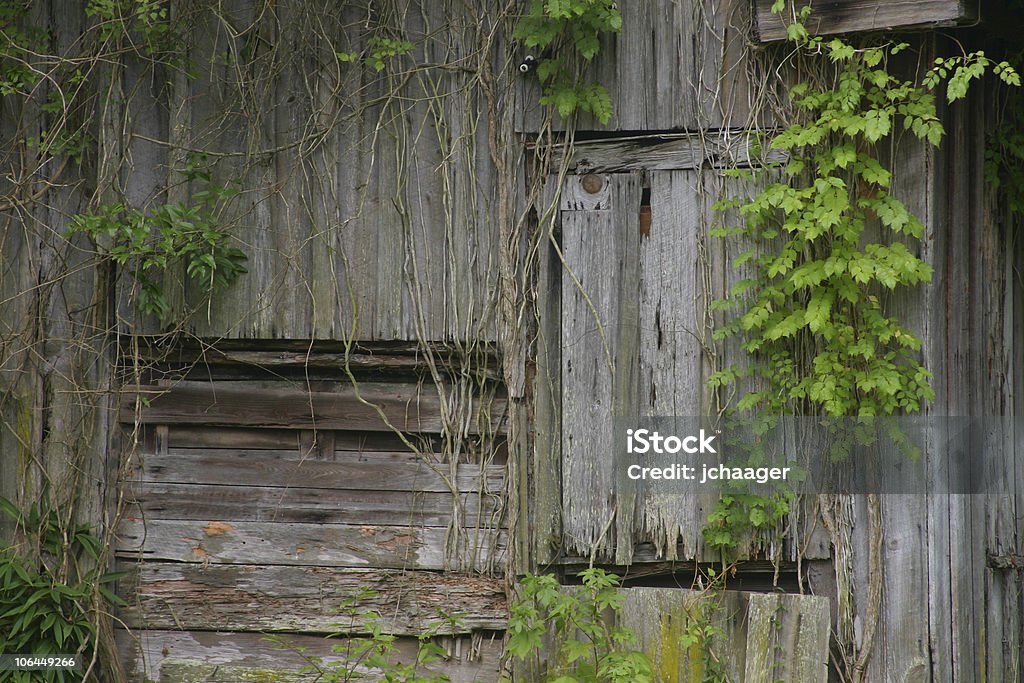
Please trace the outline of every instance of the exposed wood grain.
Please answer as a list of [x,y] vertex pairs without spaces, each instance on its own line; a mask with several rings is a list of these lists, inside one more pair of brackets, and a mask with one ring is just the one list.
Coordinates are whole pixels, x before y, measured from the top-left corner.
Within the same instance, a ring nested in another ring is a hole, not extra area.
[[[705,168],[727,168],[748,166],[752,163],[784,161],[785,155],[777,150],[771,150],[765,159],[758,157],[752,160],[752,145],[756,140],[747,132],[723,131],[721,132],[662,134],[577,141],[572,144],[568,169],[577,174],[616,173],[643,170],[649,171],[694,170]],[[557,168],[563,163],[566,145],[555,145],[552,149],[552,165]]]
[[830,624],[828,599],[806,596],[767,594],[753,594],[748,597],[747,614],[748,618],[745,664],[745,681],[790,681],[802,683],[827,683],[828,675]]
[[[303,567],[163,563],[147,562],[140,566],[120,587],[133,598],[122,614],[128,628],[236,631],[280,631],[359,634],[367,632],[368,619],[375,619],[384,633],[416,636],[430,629],[440,634],[465,633],[480,629],[503,630],[507,620],[504,585],[501,580],[472,575],[416,571],[367,570]],[[453,622],[443,621],[444,614],[458,618]],[[343,601],[352,601],[352,608],[341,608]]]
[[[261,683],[270,680],[286,683],[303,683],[310,680],[310,674],[299,671],[310,662],[304,655],[321,657],[325,663],[341,661],[342,657],[331,649],[336,645],[344,646],[345,640],[301,635],[282,635],[279,642],[269,642],[264,635],[253,633],[221,633],[171,630],[131,632],[119,629],[116,634],[119,649],[134,680],[146,679],[158,683]],[[495,638],[475,636],[471,638],[442,638],[438,641],[449,653],[449,659],[431,668],[446,673],[453,683],[474,683],[498,679],[501,640]],[[418,645],[413,638],[401,638],[396,643],[396,649],[402,662],[414,661]]]
[[[147,519],[218,519],[243,521],[302,522],[306,523],[435,526],[447,527],[453,520],[453,500],[451,492],[396,491],[195,484],[136,483],[126,492],[131,506],[126,515]],[[475,492],[459,493],[460,514],[466,520],[478,520],[486,526],[494,526],[500,510],[497,493],[483,498]]]
[[219,484],[233,486],[269,486],[287,488],[307,488],[409,491],[500,491],[504,471],[502,466],[457,465],[454,469],[448,464],[431,462],[412,453],[364,453],[337,451],[330,461],[302,457],[298,451],[211,449],[172,449],[167,455],[140,455],[137,476],[142,481],[164,483],[199,484]]
[[125,519],[119,527],[116,549],[118,556],[126,558],[231,564],[276,564],[294,566],[363,567],[438,570],[466,566],[466,557],[476,557],[478,569],[504,554],[504,534],[489,529],[469,530],[472,547],[446,554],[446,529],[429,527],[285,523],[210,520],[141,520]]
[[[341,429],[345,430],[439,432],[445,429],[436,391],[400,384],[361,385],[358,394],[355,389],[325,393],[290,390],[221,388],[205,383],[179,383],[171,389],[155,386],[139,387],[138,394],[144,398],[144,406],[136,412],[136,393],[129,391],[122,392],[120,419],[124,422],[192,424],[208,426],[233,425],[304,429]],[[494,424],[500,423],[505,405],[504,399],[496,399],[486,407]],[[475,432],[481,423],[477,420],[467,420],[468,431]]]
[[[976,4],[967,0],[827,0],[813,3],[812,15],[804,22],[811,34],[822,35],[874,31],[936,28],[954,26],[971,23],[977,16]],[[792,20],[789,13],[793,10],[788,4],[785,15],[771,13],[772,0],[756,0],[755,7],[758,34],[762,43],[787,39],[787,26]]]
[[[587,555],[601,550],[602,555],[614,552],[615,483],[611,450],[614,408],[631,404],[629,393],[636,390],[629,371],[637,348],[626,335],[635,334],[635,325],[623,325],[624,320],[635,320],[636,290],[639,280],[635,265],[639,239],[639,214],[641,191],[638,175],[618,175],[601,178],[600,192],[608,186],[609,199],[594,210],[562,211],[562,248],[565,261],[561,272],[562,460],[563,550]],[[631,552],[632,538],[620,539],[625,554]],[[630,530],[631,513],[622,528]],[[582,179],[569,180],[582,186]]]

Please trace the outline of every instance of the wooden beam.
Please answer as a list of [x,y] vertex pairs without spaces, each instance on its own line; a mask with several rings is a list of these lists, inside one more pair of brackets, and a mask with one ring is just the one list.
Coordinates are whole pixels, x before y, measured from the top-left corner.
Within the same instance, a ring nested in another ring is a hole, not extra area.
[[470,539],[459,548],[447,551],[449,530],[435,527],[317,524],[209,520],[152,520],[126,519],[119,525],[115,548],[118,556],[124,558],[229,564],[274,564],[294,566],[361,567],[409,569],[463,569],[475,558],[472,568],[483,570],[505,551],[505,534],[492,529],[466,529]]
[[[353,387],[331,392],[309,392],[300,390],[221,387],[208,383],[181,382],[170,388],[152,385],[122,392],[120,400],[120,422],[130,424],[190,424],[212,426],[237,425],[270,428],[355,430],[360,431],[400,431],[441,433],[446,427],[441,418],[440,400],[435,390],[410,384],[361,383],[358,394]],[[495,399],[481,411],[479,418],[467,421],[467,428],[472,434],[499,424],[505,411],[505,399]]]
[[[178,630],[128,631],[119,628],[116,633],[119,651],[132,680],[171,681],[178,683],[245,683],[272,680],[281,683],[305,683],[316,677],[300,671],[310,663],[308,656],[317,656],[328,662],[341,660],[343,656],[332,648],[339,645],[344,653],[345,639],[283,634],[273,642],[260,633],[222,633]],[[471,638],[443,638],[438,641],[450,654],[446,659],[426,668],[449,675],[451,683],[471,683],[499,680],[502,638],[475,636]],[[414,661],[419,643],[413,638],[401,638],[396,643],[396,652],[403,662]]]
[[316,488],[346,490],[465,492],[499,492],[503,484],[504,467],[497,465],[484,466],[467,464],[458,464],[453,472],[450,465],[428,461],[430,454],[337,451],[330,460],[302,458],[298,451],[223,449],[170,449],[167,454],[140,454],[134,464],[136,478],[142,482],[190,484],[219,484],[229,486],[270,486],[282,488]]
[[[754,165],[785,160],[785,154],[776,150],[768,150],[765,157],[755,152],[756,135],[745,131],[719,131],[699,134],[687,133],[671,133],[577,141],[571,146],[569,168],[571,173],[581,174],[600,173],[616,173],[645,170],[671,170],[712,168],[725,168]],[[566,145],[555,145],[552,150],[552,167],[558,168],[567,152]]]
[[[148,482],[135,482],[127,492],[131,506],[126,514],[138,518],[199,520],[206,519],[306,523],[434,526],[447,527],[455,518],[452,494],[448,491],[393,491],[323,488],[304,488]],[[498,494],[482,496],[474,491],[458,494],[460,520],[482,520],[486,526],[501,513]]]
[[[921,29],[932,29],[973,23],[978,15],[976,3],[965,0],[817,0],[812,4],[813,9],[805,25],[813,35],[827,35],[859,32]],[[757,30],[762,43],[787,39],[787,27],[792,22],[793,8],[788,6],[784,13],[772,13],[773,0],[755,0]]]
[[[159,563],[146,563],[132,569],[132,577],[124,583],[122,592],[132,596],[129,606],[121,612],[126,625],[133,628],[267,632],[278,631],[359,634],[368,632],[367,619],[373,616],[385,634],[418,636],[429,629],[440,634],[467,633],[480,629],[501,630],[507,625],[506,595],[502,580],[475,575],[418,571],[309,567]],[[352,601],[352,610],[340,610],[341,601]],[[458,617],[450,622],[445,616]]]

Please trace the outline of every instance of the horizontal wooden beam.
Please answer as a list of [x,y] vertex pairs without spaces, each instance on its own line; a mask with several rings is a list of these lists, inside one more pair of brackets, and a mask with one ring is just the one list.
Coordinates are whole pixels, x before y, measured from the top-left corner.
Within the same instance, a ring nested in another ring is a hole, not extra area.
[[[268,632],[278,631],[359,634],[368,632],[368,620],[373,614],[383,633],[416,636],[429,631],[440,634],[468,633],[478,629],[503,630],[507,623],[506,595],[502,580],[475,575],[425,571],[370,570],[311,567],[161,563],[148,562],[132,569],[132,577],[124,582],[121,593],[133,596],[121,615],[128,627],[139,628]],[[352,604],[343,612],[339,606],[344,600]]]
[[[812,12],[804,24],[811,33],[817,35],[829,35],[859,32],[922,29],[956,26],[974,22],[977,16],[976,4],[963,0],[816,0],[812,4]],[[793,8],[788,6],[784,13],[772,13],[773,0],[754,0],[758,35],[762,42],[785,40],[787,36],[787,27],[792,22]]]
[[268,486],[282,488],[314,488],[348,490],[462,492],[497,492],[503,488],[504,466],[460,464],[453,469],[449,464],[429,461],[431,454],[417,455],[413,453],[337,451],[323,459],[301,456],[300,451],[226,449],[171,449],[167,454],[138,454],[133,461],[135,479],[143,482],[189,484],[217,484],[229,486]]
[[[260,633],[225,633],[173,630],[116,630],[116,638],[121,658],[132,680],[171,681],[178,683],[238,683],[242,681],[274,681],[278,683],[309,683],[311,674],[299,672],[310,663],[307,656],[321,657],[324,662],[337,662],[343,657],[332,648],[340,645],[343,652],[346,640],[315,636],[282,634],[273,640]],[[450,654],[444,660],[426,667],[430,671],[446,673],[452,683],[474,683],[499,680],[502,637],[469,637],[443,638],[439,641]],[[414,661],[419,643],[414,638],[401,638],[395,642],[398,657],[404,662]]]
[[[353,387],[331,392],[313,392],[285,389],[222,387],[210,383],[182,382],[171,386],[144,386],[122,392],[120,400],[120,422],[128,424],[186,424],[216,426],[241,426],[273,428],[367,431],[391,431],[441,433],[446,427],[441,416],[440,398],[434,388],[398,383],[360,383],[358,392]],[[496,399],[481,408],[478,418],[459,422],[471,433],[497,429],[505,410],[505,399]]]
[[293,566],[364,567],[407,569],[430,569],[489,570],[504,555],[506,534],[492,529],[465,529],[465,541],[456,545],[447,529],[434,527],[284,523],[211,520],[144,520],[127,518],[117,528],[116,553],[122,558],[225,564],[273,564]]
[[323,488],[309,488],[144,482],[134,482],[127,492],[130,505],[128,516],[150,519],[172,519],[195,520],[211,519],[249,521],[348,524],[435,526],[446,527],[458,518],[463,524],[478,521],[488,526],[501,514],[499,495],[481,495],[474,492],[460,493],[458,516],[451,492],[399,491]]
[[[784,160],[786,155],[776,150],[769,150],[764,157],[756,153],[756,135],[746,131],[713,131],[700,134],[683,133],[677,134],[670,133],[580,141],[575,142],[571,148],[569,163],[570,172],[575,174],[624,172],[642,170],[670,170],[711,168],[725,168],[755,165]],[[552,166],[558,168],[563,162],[568,147],[560,143],[552,148]]]

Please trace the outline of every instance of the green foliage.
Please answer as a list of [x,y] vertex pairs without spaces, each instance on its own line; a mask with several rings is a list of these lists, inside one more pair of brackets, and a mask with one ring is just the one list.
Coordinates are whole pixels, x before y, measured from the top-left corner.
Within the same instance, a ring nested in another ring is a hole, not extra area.
[[32,55],[42,53],[45,49],[47,38],[46,31],[24,25],[24,17],[30,4],[23,0],[0,0],[0,97],[16,94],[26,97],[42,77],[42,72],[31,67]]
[[986,142],[985,165],[985,178],[988,185],[1004,201],[1011,214],[1018,215],[1024,214],[1024,94],[1017,90],[1007,93],[1005,106],[999,109],[1001,121],[991,129]]
[[[65,529],[56,512],[40,502],[25,515],[6,499],[0,497],[0,510],[13,519],[26,538],[25,548],[11,547],[0,549],[0,653],[39,655],[74,654],[90,658],[94,647],[95,628],[89,616],[99,602],[124,604],[104,585],[117,578],[118,574],[100,574],[102,544],[86,524]],[[61,683],[80,679],[81,673],[70,670],[46,671],[7,671],[4,680],[19,683],[42,681]]]
[[183,172],[187,180],[196,182],[199,189],[192,194],[193,203],[189,205],[174,203],[160,206],[148,214],[121,204],[104,205],[97,212],[75,216],[72,221],[71,233],[84,232],[98,242],[109,241],[109,255],[117,264],[129,266],[131,274],[139,285],[135,304],[140,311],[165,318],[171,309],[160,282],[162,272],[175,262],[184,262],[187,274],[208,293],[230,285],[246,270],[242,264],[247,258],[242,251],[232,245],[231,237],[218,226],[217,215],[219,206],[237,193],[234,189],[212,185],[209,173],[192,160]]
[[717,655],[716,646],[724,640],[725,634],[720,626],[714,623],[713,616],[721,604],[716,598],[725,575],[716,573],[714,569],[705,570],[705,575],[710,581],[709,585],[702,591],[699,598],[690,600],[685,604],[686,616],[679,639],[679,645],[688,652],[691,665],[701,673],[701,680],[707,683],[729,683],[730,679],[727,664]]
[[780,524],[790,512],[794,495],[788,493],[768,496],[738,493],[732,493],[722,496],[709,516],[706,524],[702,531],[704,539],[708,546],[723,552],[733,552],[740,548],[750,539],[757,534],[770,532]]
[[542,683],[653,683],[654,676],[649,659],[636,648],[636,636],[629,629],[609,624],[609,614],[620,610],[624,596],[618,589],[618,576],[593,568],[581,572],[582,586],[575,590],[567,590],[552,576],[527,575],[522,581],[520,597],[510,607],[507,652],[521,660],[537,656],[545,645],[549,645],[547,670]]
[[[735,409],[771,415],[882,416],[917,412],[934,397],[929,374],[918,360],[921,340],[885,310],[890,293],[930,282],[933,270],[916,255],[925,227],[891,191],[893,179],[878,150],[901,130],[938,147],[945,133],[936,108],[934,91],[947,80],[947,101],[962,99],[971,80],[981,77],[990,67],[1006,84],[1019,85],[1019,76],[1007,62],[993,63],[981,52],[937,60],[919,84],[893,75],[888,69],[889,58],[907,48],[906,43],[857,46],[843,40],[811,36],[801,22],[811,9],[804,7],[788,31],[800,54],[827,59],[825,83],[800,82],[789,90],[797,120],[771,139],[771,148],[784,152],[789,160],[781,169],[782,181],[768,183],[751,201],[727,200],[716,205],[720,211],[737,210],[743,225],[713,230],[716,236],[741,239],[752,246],[732,263],[751,271],[716,308],[736,312],[716,337],[739,335],[755,363],[751,371],[730,365],[710,377],[711,387],[729,386],[752,374],[757,387],[740,398]],[[723,496],[703,532],[709,545],[725,550],[736,550],[743,536],[778,523],[789,510],[789,501],[784,497]],[[754,179],[754,173],[735,171],[732,175]],[[779,0],[772,10],[781,12],[786,2]]]
[[98,21],[99,34],[101,42],[114,42],[129,41],[140,46],[145,54],[151,55],[172,49],[175,38],[169,23],[168,0],[88,0],[84,10],[86,15]]
[[[379,36],[373,36],[368,39],[368,48],[361,62],[367,67],[379,72],[383,71],[393,59],[406,55],[413,50],[413,44],[409,41]],[[360,61],[360,54],[356,52],[336,52],[336,56],[339,61],[347,63],[352,63]]]
[[[367,635],[349,638],[331,648],[340,658],[328,660],[318,656],[306,654],[306,648],[296,648],[310,662],[300,673],[312,675],[313,679],[325,683],[345,683],[367,679],[389,683],[447,683],[450,679],[446,674],[429,671],[428,666],[446,659],[446,652],[432,639],[447,626],[450,631],[458,624],[458,616],[445,616],[439,619],[424,633],[418,637],[419,644],[413,661],[403,662],[396,643],[397,637],[382,631],[379,612],[374,611],[364,612],[359,608],[363,602],[376,596],[378,592],[365,589],[355,596],[344,600],[339,604],[339,613],[346,621],[337,625],[340,631],[331,638],[347,633],[362,633]],[[284,637],[275,635],[266,638],[283,648],[290,647]]]
[[591,62],[600,52],[600,35],[617,32],[622,28],[622,19],[614,0],[532,0],[527,12],[515,29],[514,36],[528,48],[548,55],[537,65],[536,74],[543,87],[542,105],[554,107],[562,118],[567,118],[578,110],[590,113],[604,125],[608,122],[612,114],[611,99],[605,87],[597,82],[579,82],[573,66],[579,57],[585,63]]

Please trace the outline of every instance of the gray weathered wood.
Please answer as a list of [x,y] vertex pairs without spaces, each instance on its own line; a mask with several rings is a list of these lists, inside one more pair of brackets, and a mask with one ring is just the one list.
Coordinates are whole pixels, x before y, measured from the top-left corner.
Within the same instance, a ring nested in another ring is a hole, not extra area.
[[[977,17],[977,5],[969,0],[827,0],[813,3],[812,13],[804,23],[812,34],[823,35],[873,31],[920,29],[955,26],[972,23]],[[787,38],[787,25],[792,22],[793,8],[788,3],[783,13],[775,14],[770,11],[774,0],[755,0],[755,9],[758,35],[763,42],[783,40]]]
[[[828,679],[830,617],[828,599],[821,597],[786,594],[767,594],[732,591],[711,592],[661,588],[634,588],[623,590],[625,597],[619,623],[633,630],[639,637],[641,647],[652,660],[658,680],[668,683],[696,683],[708,680],[705,659],[718,660],[730,680],[749,683],[772,681],[799,683],[825,683]],[[692,629],[709,625],[714,633],[710,638],[704,637],[690,647],[684,647],[680,639]]]
[[[748,132],[722,131],[695,133],[668,133],[578,141],[572,144],[568,168],[571,173],[618,173],[632,171],[698,170],[705,168],[731,168],[785,160],[785,155],[777,150],[770,150],[765,157],[752,158],[754,136]],[[553,145],[551,162],[554,167],[562,167],[567,149],[565,145]]]
[[455,477],[451,477],[451,465],[429,461],[427,455],[421,457],[411,453],[366,453],[337,451],[329,461],[302,456],[299,451],[208,449],[172,449],[166,454],[145,454],[138,456],[137,475],[142,481],[163,483],[200,484],[217,484],[237,486],[268,486],[294,488],[368,490],[464,492],[500,490],[504,472],[503,466],[456,465]]
[[[325,663],[342,661],[342,656],[332,650],[334,645],[344,645],[345,640],[301,635],[282,635],[279,641],[268,641],[266,636],[255,633],[218,633],[198,631],[158,630],[132,632],[119,629],[116,634],[119,649],[135,681],[149,680],[158,683],[261,683],[270,680],[286,683],[302,683],[310,680],[310,673],[299,673],[309,662],[307,656],[321,657]],[[437,641],[450,653],[450,658],[431,667],[448,675],[453,683],[473,683],[498,679],[501,639],[474,636],[470,638],[442,638]],[[418,645],[415,639],[402,638],[395,642],[398,656],[403,663],[414,662]]]
[[613,420],[617,410],[635,410],[636,314],[638,278],[639,210],[641,190],[638,176],[630,175],[571,177],[564,192],[577,200],[563,200],[563,207],[596,206],[589,210],[563,210],[561,216],[563,261],[561,279],[562,450],[563,549],[569,553],[613,553],[617,543],[627,558],[632,546],[632,538],[615,539],[614,531],[621,528],[625,534],[632,528],[632,509],[616,523],[615,475],[612,462]]
[[[340,569],[335,568],[146,562],[135,570],[129,579],[122,580],[121,591],[132,598],[121,614],[128,628],[237,631],[277,631],[356,634],[368,632],[369,619],[374,619],[384,633],[417,636],[429,630],[442,634],[467,633],[478,629],[501,630],[507,623],[504,585],[500,580],[473,575],[415,571]],[[443,620],[444,616],[456,618],[453,622]],[[343,600],[353,604],[342,607]]]
[[143,520],[125,519],[118,528],[116,552],[122,558],[234,564],[274,564],[302,566],[362,567],[434,569],[461,568],[466,557],[477,556],[476,565],[481,569],[504,553],[504,534],[490,529],[468,530],[474,546],[453,557],[446,550],[447,530],[439,527],[422,527],[258,522],[211,520]]
[[[245,521],[306,522],[352,524],[435,526],[447,527],[453,520],[454,503],[451,491],[437,492],[285,487],[163,483],[136,483],[126,493],[126,498],[133,507],[128,508],[128,516],[152,519],[223,519]],[[496,519],[500,511],[497,493],[483,498],[475,492],[466,492],[458,496],[461,515],[466,519],[487,521]]]
[[[121,394],[121,422],[193,424],[206,426],[223,425],[241,425],[257,427],[338,429],[342,430],[440,432],[445,428],[436,392],[418,389],[415,385],[393,384],[361,385],[358,394],[354,389],[325,393],[292,390],[219,388],[208,383],[179,383],[172,388],[155,386],[138,387],[138,393],[126,390]],[[504,399],[496,399],[488,405],[493,424],[499,424],[504,408]],[[472,432],[480,428],[480,420],[467,420],[467,428]]]

